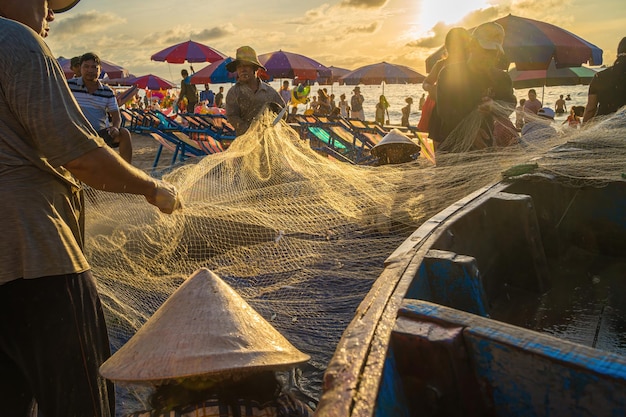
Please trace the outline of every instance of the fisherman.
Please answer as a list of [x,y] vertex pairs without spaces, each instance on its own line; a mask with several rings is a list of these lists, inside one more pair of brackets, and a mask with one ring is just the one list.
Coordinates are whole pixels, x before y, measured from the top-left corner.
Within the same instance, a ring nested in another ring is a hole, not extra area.
[[0,416],[27,416],[34,399],[41,414],[50,417],[86,416],[93,417],[109,417],[114,415],[114,387],[98,375],[98,368],[111,354],[105,320],[94,277],[83,251],[85,203],[83,197],[83,183],[100,190],[141,195],[163,212],[170,213],[181,206],[174,186],[152,178],[126,162],[106,145],[82,113],[67,85],[65,76],[44,40],[56,15],[75,6],[79,0],[1,0],[0,6],[0,199],[3,205],[0,227],[4,232],[0,243]]
[[276,103],[281,107],[285,106],[285,102],[277,91],[258,77],[258,69],[267,70],[259,61],[256,52],[249,46],[242,46],[236,50],[236,59],[226,65],[228,71],[237,73],[237,82],[228,92],[226,98],[226,116],[228,121],[235,129],[237,137],[244,134],[250,126],[254,118],[258,116],[266,107],[270,103]]
[[118,350],[100,369],[101,375],[118,382],[149,384],[155,388],[150,400],[151,410],[134,412],[128,417],[205,416],[252,416],[303,417],[312,416],[313,412],[309,406],[284,389],[276,378],[275,371],[293,369],[295,365],[306,362],[310,357],[299,351],[276,330],[227,284],[209,269],[200,269],[187,279],[123,347]]
[[618,43],[617,54],[617,59],[613,65],[596,74],[589,85],[588,98],[583,118],[583,124],[598,116],[605,116],[614,113],[621,107],[626,105],[626,36]]

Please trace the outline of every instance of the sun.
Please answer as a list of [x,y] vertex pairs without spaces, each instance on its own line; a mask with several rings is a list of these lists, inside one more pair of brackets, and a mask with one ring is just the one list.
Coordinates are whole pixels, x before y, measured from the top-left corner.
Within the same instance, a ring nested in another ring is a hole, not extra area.
[[436,23],[441,22],[448,24],[452,24],[460,21],[465,16],[472,11],[489,7],[489,4],[483,0],[422,0],[418,13],[418,21],[421,28],[426,31],[432,28]]

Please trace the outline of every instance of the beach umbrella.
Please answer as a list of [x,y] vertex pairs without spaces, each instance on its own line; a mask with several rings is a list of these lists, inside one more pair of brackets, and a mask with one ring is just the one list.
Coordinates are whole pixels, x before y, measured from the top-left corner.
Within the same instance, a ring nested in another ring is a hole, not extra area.
[[272,78],[283,78],[303,80],[316,80],[320,77],[327,78],[331,76],[331,70],[314,59],[298,54],[280,50],[264,54],[258,56],[259,61],[265,66],[267,75]]
[[133,86],[133,82],[136,78],[133,74],[129,74],[128,77],[116,78],[108,78],[108,77],[101,80],[104,83],[113,86]]
[[189,40],[166,48],[152,55],[151,60],[156,61],[181,64],[185,62],[193,63],[204,62],[210,62],[210,63],[227,58],[228,56],[206,45]]
[[[510,15],[493,21],[503,26],[505,33],[503,48],[510,63],[515,63],[517,69],[521,71],[543,69],[547,69],[553,59],[557,68],[578,67],[585,63],[592,65],[601,65],[603,51],[593,44],[566,30],[551,24],[531,19]],[[429,73],[433,66],[444,54],[446,48],[442,47],[426,59],[426,69]]]
[[132,84],[142,89],[153,90],[162,90],[171,89],[177,86],[173,83],[158,76],[152,74],[148,74],[143,76],[137,77],[133,80]]
[[545,69],[521,71],[514,67],[508,72],[513,82],[513,87],[517,89],[547,86],[584,85],[588,85],[598,71],[594,69],[586,67],[575,67],[557,68],[553,59],[549,67]]
[[236,73],[230,72],[225,68],[234,59],[228,56],[228,58],[212,63],[194,74],[190,78],[190,82],[193,84],[207,84],[228,83],[232,83],[236,82]]
[[343,68],[332,66],[328,67],[331,71],[331,76],[330,80],[332,84],[333,83],[337,81],[341,83],[341,77],[351,72],[351,70]]
[[349,85],[356,85],[360,84],[369,85],[378,85],[383,83],[383,94],[384,92],[384,84],[415,84],[424,82],[425,76],[406,66],[383,62],[373,64],[360,67],[342,76],[339,81]]
[[[126,78],[130,76],[129,71],[125,68],[121,66],[105,60],[101,60],[101,73],[99,78],[103,78],[106,76],[109,78]],[[71,59],[60,57],[57,60],[64,72],[67,79],[72,78],[74,74],[70,67],[71,63]]]

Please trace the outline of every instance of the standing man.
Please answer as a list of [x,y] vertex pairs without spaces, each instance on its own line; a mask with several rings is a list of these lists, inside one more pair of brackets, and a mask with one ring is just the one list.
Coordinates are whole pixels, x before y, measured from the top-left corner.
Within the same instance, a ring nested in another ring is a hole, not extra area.
[[220,85],[219,90],[215,97],[215,107],[221,108],[222,106],[223,108],[224,92],[224,87]]
[[626,36],[619,43],[617,51],[617,58],[613,66],[596,73],[589,86],[588,95],[588,99],[583,118],[583,124],[596,116],[604,116],[615,112],[621,107],[626,105]]
[[[195,113],[195,108],[198,102],[198,95],[196,86],[190,82],[190,77],[188,72],[185,68],[181,72],[182,79],[180,93],[178,101],[178,108],[184,108],[187,113]],[[181,104],[186,101],[186,105],[181,105]],[[190,67],[192,71],[192,73],[194,68]]]
[[567,110],[566,102],[563,96],[562,93],[555,103],[555,113],[558,114],[562,114],[566,112]]
[[498,59],[503,52],[504,28],[495,22],[480,24],[473,32],[469,46],[469,57],[467,61],[461,61],[446,65],[441,71],[437,83],[437,110],[441,120],[441,149],[450,151],[469,150],[461,149],[465,144],[457,143],[458,135],[448,138],[453,130],[463,122],[466,117],[476,111],[481,117],[481,124],[478,135],[469,148],[474,149],[497,145],[494,136],[494,123],[496,118],[506,119],[514,110],[517,100],[513,93],[512,82],[507,72],[497,68]]
[[361,94],[359,85],[353,89],[353,94],[351,98],[351,117],[356,118],[361,120],[365,120],[364,112],[363,107],[364,98]]
[[244,134],[248,129],[255,117],[265,109],[266,105],[270,103],[276,103],[282,107],[286,105],[278,92],[268,84],[262,81],[257,75],[257,71],[265,68],[258,60],[255,50],[249,46],[242,46],[236,50],[236,59],[229,63],[226,67],[228,71],[237,73],[238,80],[234,86],[230,88],[226,97],[226,116],[229,122],[235,128],[237,137]]
[[0,400],[3,416],[27,416],[32,402],[36,400],[41,414],[50,417],[82,416],[109,417],[114,415],[114,389],[98,373],[98,368],[110,355],[106,325],[94,278],[82,250],[83,235],[80,224],[84,213],[82,182],[96,189],[142,195],[163,212],[170,213],[180,206],[175,186],[154,179],[128,164],[105,144],[78,107],[66,83],[64,74],[44,40],[55,15],[74,7],[80,0],[1,0],[0,5],[0,152],[0,199],[3,205],[0,227],[3,232],[0,243]]
[[120,155],[126,162],[130,163],[132,159],[132,145],[130,132],[126,129],[121,127],[121,116],[115,94],[109,86],[102,84],[98,78],[101,71],[101,59],[95,54],[90,52],[80,56],[80,77],[69,79],[68,84],[76,100],[87,118],[100,137],[104,139],[105,143],[112,148],[119,148]]

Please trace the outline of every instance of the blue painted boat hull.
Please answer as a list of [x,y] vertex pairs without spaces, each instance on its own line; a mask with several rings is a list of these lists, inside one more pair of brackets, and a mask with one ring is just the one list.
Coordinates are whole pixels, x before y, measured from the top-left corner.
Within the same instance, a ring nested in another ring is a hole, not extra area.
[[324,391],[316,415],[327,416],[626,416],[626,259],[626,181],[615,181],[596,186],[575,186],[562,179],[531,175],[487,187],[459,201],[426,222],[388,258],[386,268],[367,296],[344,335],[326,372]]

